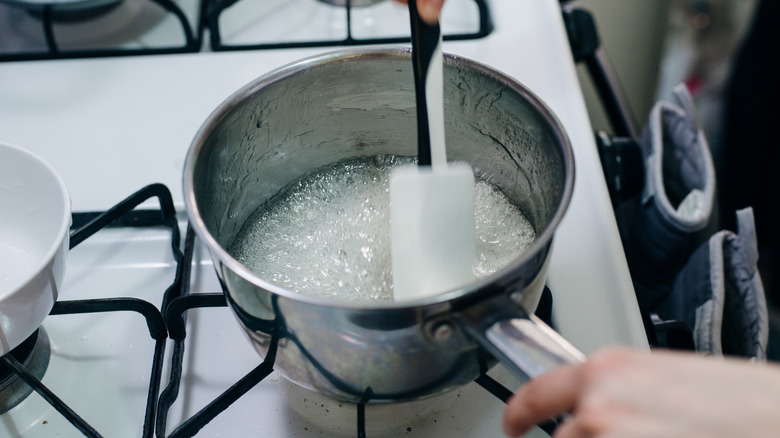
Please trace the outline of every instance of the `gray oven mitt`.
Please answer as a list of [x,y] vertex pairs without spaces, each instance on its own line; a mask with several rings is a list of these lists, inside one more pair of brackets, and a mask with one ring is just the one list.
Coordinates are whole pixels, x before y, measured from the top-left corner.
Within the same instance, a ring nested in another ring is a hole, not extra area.
[[660,318],[682,321],[692,330],[695,351],[716,355],[729,355],[765,359],[769,328],[767,306],[762,283],[757,268],[758,253],[752,208],[747,208],[737,212],[737,233],[725,230],[715,234],[695,251],[675,280],[671,294],[656,310]]
[[712,214],[715,191],[715,173],[712,158],[706,138],[696,123],[692,99],[686,87],[681,83],[673,91],[679,106],[666,102],[658,102],[652,109],[647,127],[643,133],[639,144],[644,159],[645,177],[642,196],[628,201],[616,208],[617,219],[626,256],[640,307],[644,311],[651,311],[670,291],[675,278],[689,256],[702,239],[698,234],[703,234]]

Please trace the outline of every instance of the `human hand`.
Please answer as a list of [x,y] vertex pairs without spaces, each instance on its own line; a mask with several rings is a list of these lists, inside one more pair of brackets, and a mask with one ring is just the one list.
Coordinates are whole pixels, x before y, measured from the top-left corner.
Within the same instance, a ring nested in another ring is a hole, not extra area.
[[[418,12],[422,20],[431,25],[438,23],[441,10],[443,6],[444,0],[416,0]],[[406,4],[409,0],[395,0],[399,2]]]
[[776,437],[780,428],[780,367],[771,364],[755,363],[733,359],[706,358],[692,354],[664,352],[642,352],[625,349],[612,349],[594,354],[585,364],[564,366],[536,378],[521,387],[509,401],[505,411],[504,432],[513,437],[526,433],[533,425],[568,412],[570,417],[557,428],[554,438],[593,437],[641,437],[689,438]]

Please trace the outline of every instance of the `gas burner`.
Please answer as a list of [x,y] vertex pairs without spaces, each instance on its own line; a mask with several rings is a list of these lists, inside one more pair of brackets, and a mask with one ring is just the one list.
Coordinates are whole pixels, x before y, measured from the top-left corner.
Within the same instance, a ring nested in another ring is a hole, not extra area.
[[[34,377],[40,380],[45,373],[49,363],[50,355],[50,343],[45,330],[41,327],[18,346],[7,354],[23,365]],[[7,367],[4,363],[0,362],[0,415],[15,407],[34,390]]]

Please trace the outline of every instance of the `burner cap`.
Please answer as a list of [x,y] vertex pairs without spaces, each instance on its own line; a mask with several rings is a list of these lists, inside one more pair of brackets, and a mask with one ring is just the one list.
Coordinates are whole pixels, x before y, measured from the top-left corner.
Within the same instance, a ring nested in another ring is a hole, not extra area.
[[[19,362],[34,376],[40,380],[43,376],[48,366],[50,355],[50,345],[48,337],[44,329],[40,327],[36,332],[7,354],[12,356]],[[34,390],[17,376],[4,364],[0,362],[0,414],[7,412],[26,398]]]

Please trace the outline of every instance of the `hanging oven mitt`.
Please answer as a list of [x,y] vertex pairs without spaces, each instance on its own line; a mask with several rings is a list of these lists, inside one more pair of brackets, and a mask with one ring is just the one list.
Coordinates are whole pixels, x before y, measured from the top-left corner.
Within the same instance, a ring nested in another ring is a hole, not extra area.
[[641,195],[617,207],[616,214],[626,256],[640,307],[645,312],[652,311],[656,305],[668,295],[677,274],[701,238],[712,214],[715,191],[715,172],[709,147],[703,132],[697,127],[692,99],[686,87],[681,83],[673,91],[679,106],[666,102],[658,102],[652,109],[648,124],[639,142],[644,161],[645,179]]
[[675,280],[671,294],[656,310],[661,319],[671,319],[683,322],[692,330],[694,344],[696,351],[719,356],[726,355],[765,359],[769,328],[767,306],[762,283],[757,268],[758,253],[753,214],[751,207],[737,212],[737,233],[726,230],[718,232],[694,252]]

